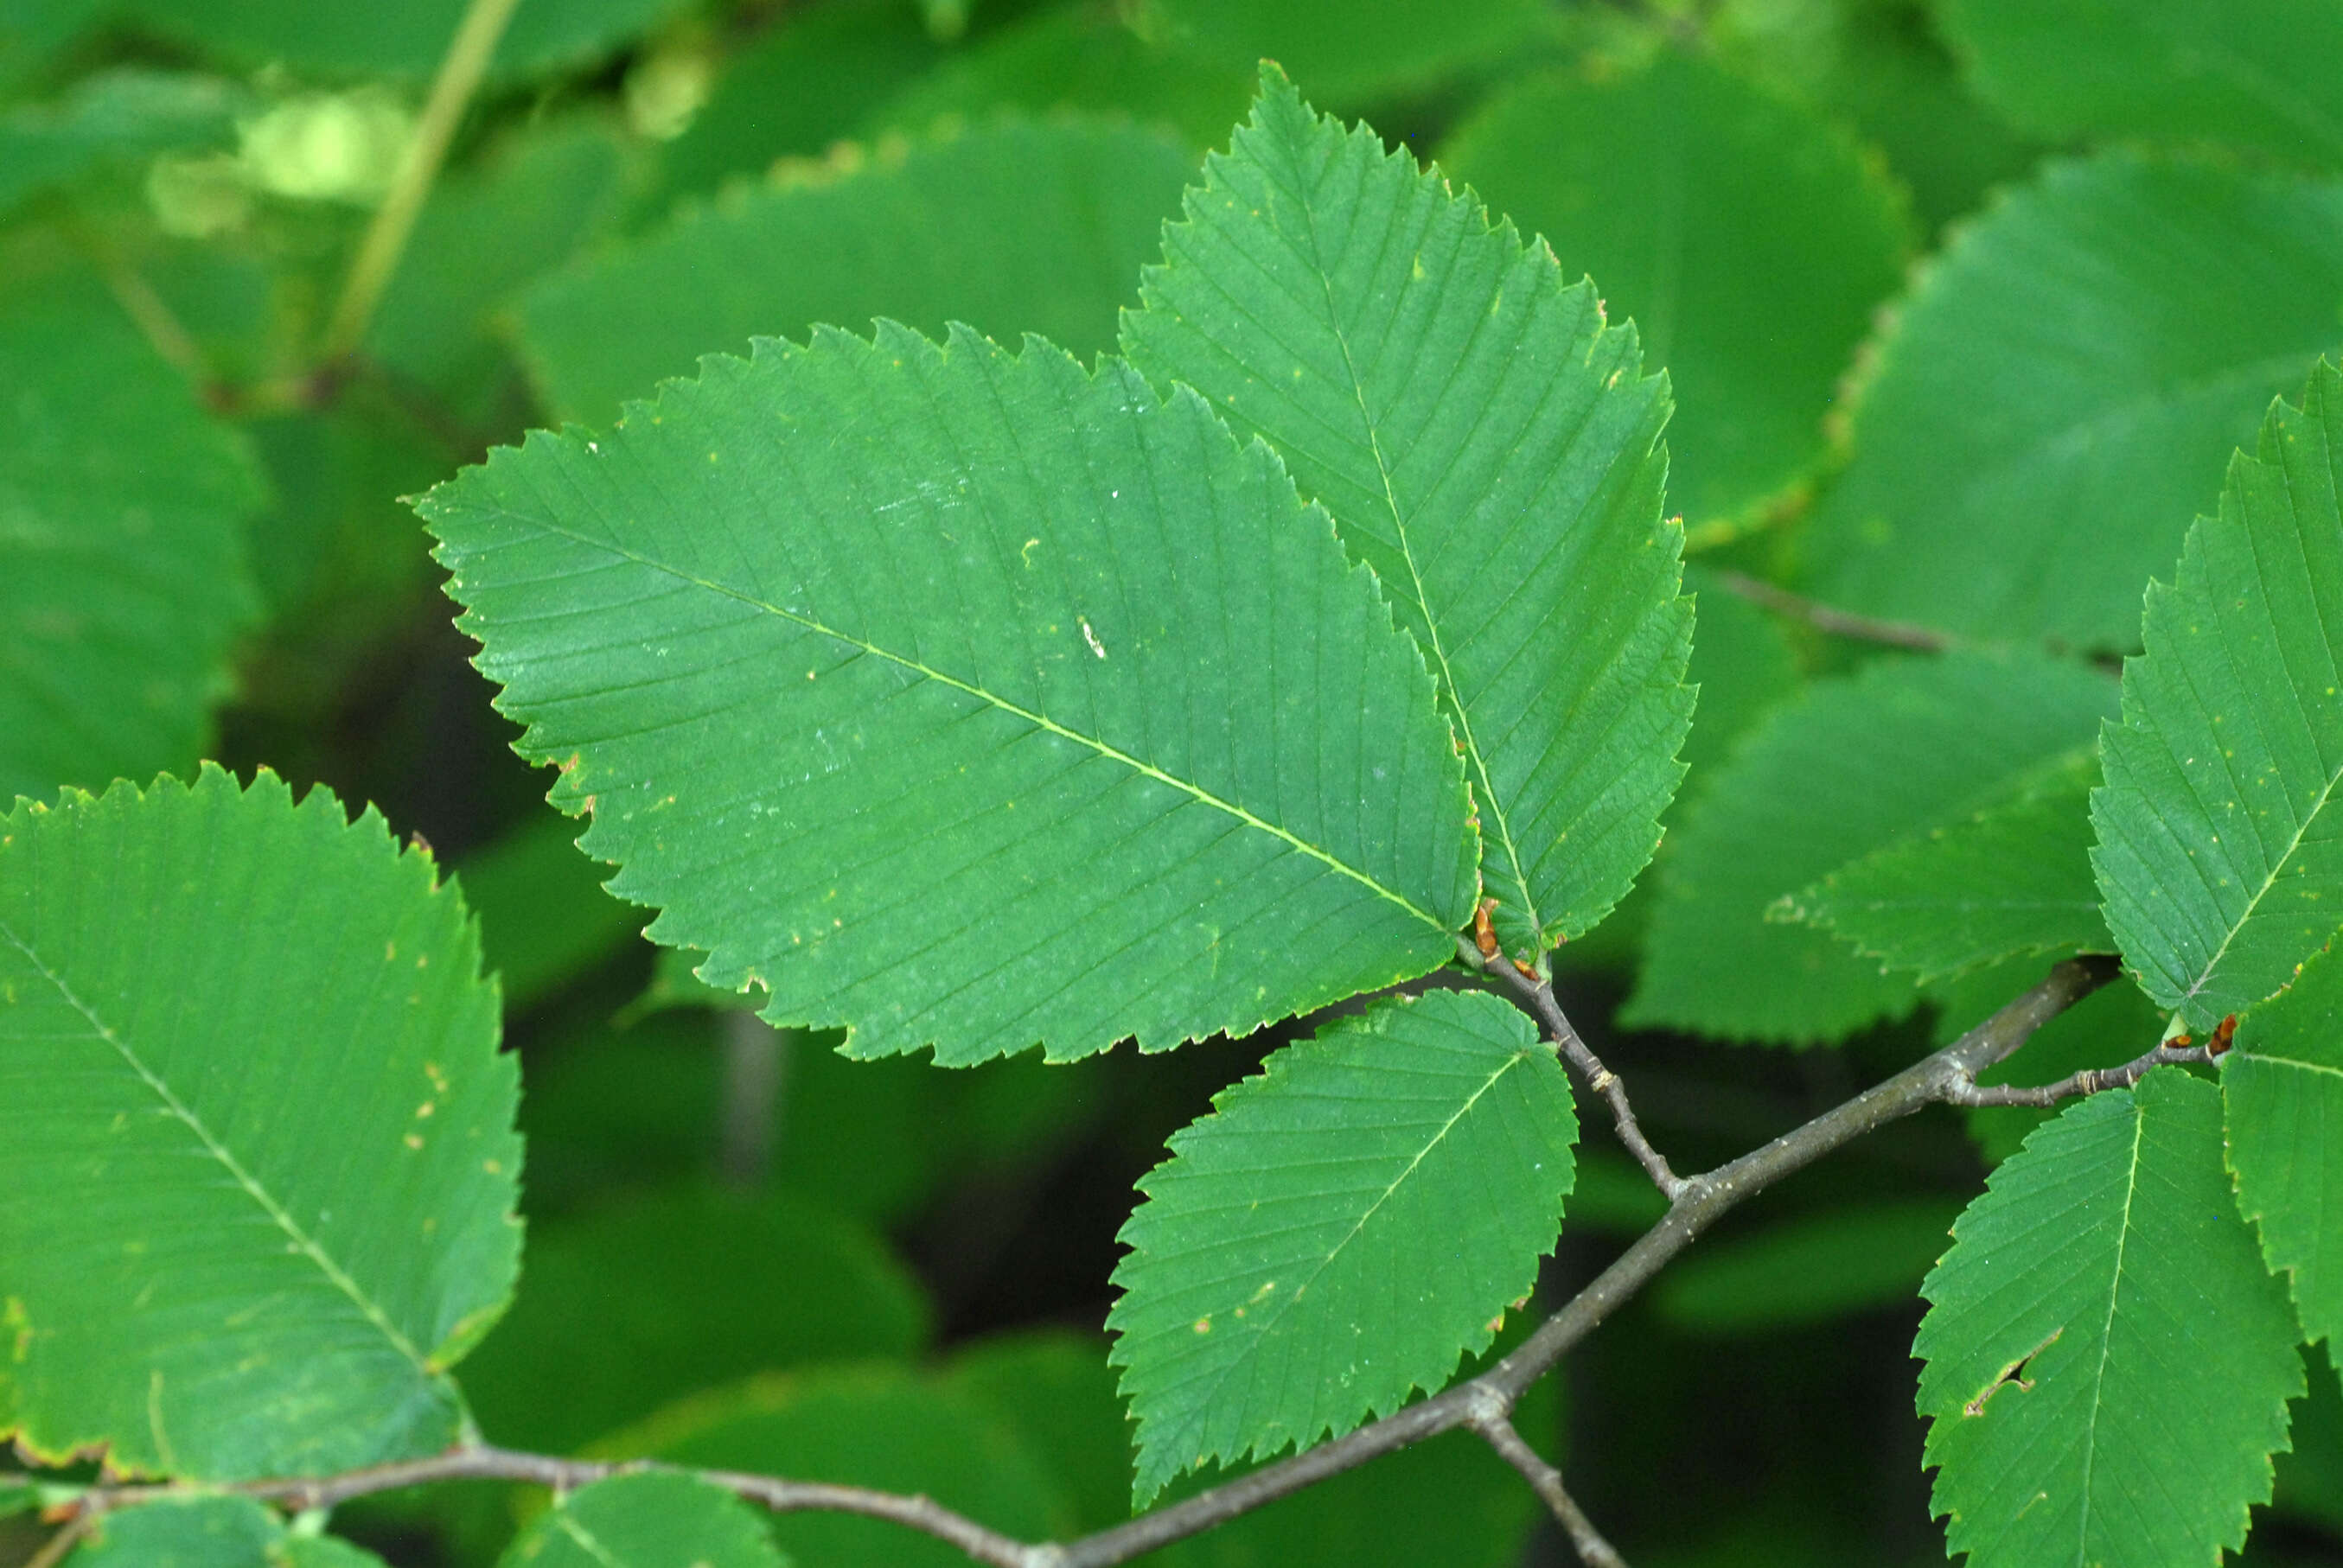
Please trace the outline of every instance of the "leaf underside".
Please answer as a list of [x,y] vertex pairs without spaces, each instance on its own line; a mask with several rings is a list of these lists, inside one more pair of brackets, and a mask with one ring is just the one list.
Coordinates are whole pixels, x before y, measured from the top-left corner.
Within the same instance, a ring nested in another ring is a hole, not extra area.
[[2335,1220],[2343,1211],[2343,963],[2331,950],[2313,959],[2288,990],[2245,1016],[2221,1069],[2230,1166],[2236,1173],[2239,1208],[2256,1225],[2266,1261],[2287,1276],[2306,1339],[2333,1342],[2343,1330],[2343,1229]]
[[1926,1459],[1939,1470],[1933,1506],[1948,1519],[1948,1545],[1976,1568],[2030,1568],[2044,1563],[2213,1564],[2245,1540],[2248,1507],[2269,1497],[2271,1452],[2286,1444],[2288,1402],[2304,1388],[2292,1314],[2237,1215],[2222,1161],[2219,1096],[2213,1085],[2165,1068],[2135,1087],[2085,1098],[2032,1135],[1955,1226],[1956,1244],[1923,1287],[1932,1305],[1913,1350],[1924,1361],[1917,1408],[1931,1422]]
[[1109,360],[1093,375],[1038,339],[1014,357],[963,328],[940,347],[890,323],[874,343],[824,330],[809,348],[761,341],[752,361],[717,357],[602,439],[540,434],[433,491],[421,504],[505,711],[527,723],[523,755],[561,764],[556,803],[594,816],[582,847],[622,867],[610,890],[663,910],[649,935],[710,952],[702,978],[728,990],[763,985],[772,1022],[847,1026],[853,1055],[935,1048],[939,1061],[969,1062],[1042,1043],[1054,1059],[1082,1056],[1134,1035],[1145,1050],[1262,1022],[1426,971],[1448,960],[1473,905],[1474,846],[1461,770],[1418,652],[1265,450],[1241,449],[1192,392],[1159,403],[1135,372]]
[[1113,1275],[1123,1292],[1108,1318],[1140,1440],[1135,1500],[1142,1505],[1171,1478],[1202,1464],[1305,1446],[1396,1408],[1413,1390],[1440,1387],[1463,1354],[1487,1346],[1508,1305],[1531,1289],[1539,1256],[1552,1246],[1573,1176],[1576,1124],[1566,1075],[1523,1014],[1487,993],[1435,991],[1414,1000],[1385,1002],[1270,1057],[1262,1072],[1219,1096],[1214,1112],[1172,1138],[1173,1158],[1141,1182],[1145,1200],[1121,1232],[1129,1252]]
[[424,855],[400,852],[371,813],[353,826],[322,789],[295,807],[285,785],[266,773],[248,789],[212,768],[189,787],[166,779],[0,816],[0,1315],[17,1349],[0,1363],[0,1427],[44,1459],[104,1444],[114,1471],[210,1480],[320,1473],[438,1451],[457,1437],[462,1407],[445,1371],[501,1311],[518,1266],[516,1064],[498,1052],[498,993],[479,977],[477,930]]
[[2151,584],[2142,629],[2147,653],[2125,666],[2122,719],[2103,735],[2106,784],[2093,795],[2094,863],[2110,925],[2130,970],[2153,998],[2200,1031],[2277,992],[2343,923],[2343,372],[2321,363],[2302,407],[2273,407],[2254,457],[2237,455],[2216,517],[2200,518],[2188,533],[2173,585]]
[[1590,928],[1623,897],[1656,847],[1659,818],[1683,773],[1675,756],[1690,720],[1691,600],[1679,596],[1681,528],[1662,515],[1665,383],[1641,376],[1633,329],[1607,327],[1592,286],[1565,286],[1552,256],[1374,136],[1316,116],[1272,65],[1253,115],[1165,231],[1165,261],[1144,275],[1141,309],[1124,316],[1125,352],[1157,382],[1192,385],[1242,432],[1258,434],[1283,457],[1302,489],[1329,509],[1351,557],[1373,568],[1399,620],[1422,644],[1465,751],[1483,830],[1483,875],[1501,940],[1523,958]]

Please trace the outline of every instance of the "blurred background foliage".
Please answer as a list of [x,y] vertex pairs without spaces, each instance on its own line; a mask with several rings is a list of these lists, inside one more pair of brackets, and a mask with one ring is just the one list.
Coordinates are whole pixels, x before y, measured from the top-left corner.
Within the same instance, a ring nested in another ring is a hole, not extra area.
[[[2005,972],[1938,985],[1900,1013],[1827,963],[1801,983],[1862,1027],[1795,1056],[1673,1034],[1668,967],[1644,953],[1678,865],[1762,829],[1698,824],[1715,777],[1795,798],[1838,747],[1815,680],[1897,667],[1722,591],[1733,571],[1811,587],[1875,610],[2120,654],[2143,578],[2216,494],[2227,447],[2343,333],[2343,9],[2303,0],[2104,6],[1948,0],[523,0],[356,355],[318,351],[358,238],[388,189],[464,0],[19,0],[0,9],[0,795],[189,770],[200,755],[371,801],[455,869],[479,913],[524,1070],[528,1254],[518,1304],[461,1372],[490,1439],[551,1451],[647,1454],[923,1492],[1026,1536],[1102,1527],[1128,1512],[1128,1441],[1101,1339],[1117,1230],[1165,1139],[1301,1025],[1161,1055],[959,1070],[836,1057],[828,1038],[774,1033],[645,941],[508,744],[402,498],[540,423],[601,424],[703,354],[880,316],[1105,349],[1182,188],[1246,108],[1258,56],[1278,57],[1307,95],[1445,167],[1598,284],[1676,387],[1672,496],[1694,546],[1701,711],[1656,883],[1562,957],[1564,998],[1682,1169],[1748,1149],[1912,1059],[2031,980]],[[2034,1113],[1942,1111],[1856,1147],[1755,1201],[1571,1360],[1523,1420],[1612,1538],[1645,1568],[1941,1562],[1912,1410],[1915,1291],[1956,1212]],[[2261,375],[2223,373],[2111,437],[2122,476],[2026,473],[2055,501],[2148,520],[2107,525],[2111,588],[2032,609],[1972,560],[1896,533],[1938,498],[1946,448],[1985,467],[2037,400],[2108,396],[2059,334],[2127,365],[2187,369],[2241,334]],[[1515,1476],[1455,1433],[1161,1554],[1182,1566],[1552,1563],[1565,1555]],[[2343,1553],[2343,1395],[2320,1356],[2248,1560],[2276,1567]],[[542,1503],[519,1489],[474,1485],[368,1499],[336,1523],[403,1565],[487,1563]],[[1562,1300],[1657,1216],[1656,1196],[1596,1132],[1539,1301]],[[862,1520],[795,1515],[776,1534],[809,1568],[955,1562],[947,1549]],[[2127,987],[2059,1020],[2026,1059],[2043,1080],[2159,1022]],[[2242,28],[2296,41],[2247,65],[2285,86],[2289,118],[2173,69]],[[1813,801],[1768,825],[1768,854],[1862,851]],[[1726,976],[1753,960],[1726,930],[1697,939]],[[0,1518],[0,1563],[22,1562],[41,1534]],[[2144,235],[2199,246],[2167,276]]]

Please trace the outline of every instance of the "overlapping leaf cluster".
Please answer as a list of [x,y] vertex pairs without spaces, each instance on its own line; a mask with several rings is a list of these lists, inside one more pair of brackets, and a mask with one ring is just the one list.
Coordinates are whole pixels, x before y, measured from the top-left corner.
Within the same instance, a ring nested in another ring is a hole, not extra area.
[[[2223,1053],[1975,1128],[1998,1169],[1956,1221],[1948,1192],[1873,1192],[1703,1254],[1656,1293],[1657,1320],[1699,1336],[1783,1329],[1924,1293],[1918,1402],[1949,1546],[1976,1563],[2204,1562],[2242,1544],[2314,1346],[2343,1324],[2336,931],[2343,922],[2343,118],[2331,15],[2295,2],[1726,5],[1681,25],[1499,0],[1222,3],[980,17],[954,1],[827,0],[738,45],[661,0],[522,8],[488,66],[491,135],[437,187],[354,360],[307,362],[338,256],[395,167],[407,106],[462,9],[139,0],[0,20],[0,1426],[28,1460],[206,1484],[416,1458],[470,1437],[925,1493],[1018,1536],[1064,1535],[1390,1411],[1491,1347],[1534,1288],[1564,1213],[1631,1230],[1655,1209],[1580,1129],[1554,1047],[1490,994],[1383,995],[1287,1039],[1172,1143],[1123,1231],[1113,1335],[1013,1337],[921,1365],[937,1314],[871,1227],[916,1214],[954,1171],[1053,1159],[1092,1109],[1061,1061],[1259,1031],[1482,953],[1523,971],[1633,970],[1623,1023],[1731,1040],[1888,1050],[1980,1017],[2064,955],[2119,954],[2127,978],[2059,1021],[2005,1072],[2113,1067],[2165,1037]],[[193,766],[327,728],[431,577],[405,495],[493,450],[417,503],[524,758],[559,769],[550,813],[463,863],[463,887],[328,793]],[[485,1563],[949,1563],[952,1550],[868,1519],[756,1515],[689,1476],[634,1474],[514,1520],[497,1500],[376,1505]],[[1449,1442],[1172,1550],[1179,1562],[1504,1560],[1530,1508]],[[75,1562],[359,1564],[370,1555],[244,1498],[193,1494],[109,1517]],[[714,1002],[729,1050],[786,1060],[780,1192],[719,1191],[702,1146],[714,1073],[691,1007]],[[482,950],[515,1017],[626,960],[648,908],[662,968],[626,1031],[532,1055],[524,1105]],[[1277,68],[1231,136],[1264,52],[1325,104],[1391,108],[1440,137],[1436,168],[1312,107]],[[532,1136],[530,1270],[516,1301],[518,1117]],[[565,96],[600,71],[629,124]],[[0,1518],[62,1495],[0,1476]]]

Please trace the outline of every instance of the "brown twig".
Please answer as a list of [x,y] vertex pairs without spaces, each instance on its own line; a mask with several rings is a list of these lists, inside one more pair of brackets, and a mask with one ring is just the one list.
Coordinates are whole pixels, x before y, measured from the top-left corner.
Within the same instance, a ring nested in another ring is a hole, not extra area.
[[94,1515],[85,1511],[76,1513],[25,1562],[23,1568],[55,1568],[69,1555],[91,1528]]
[[[649,1461],[603,1462],[551,1457],[482,1445],[460,1446],[427,1458],[370,1467],[325,1478],[257,1481],[226,1486],[225,1492],[299,1510],[328,1510],[358,1496],[453,1479],[500,1481],[540,1485],[565,1493],[622,1474],[680,1469]],[[1056,1547],[1022,1543],[922,1496],[908,1496],[855,1486],[788,1480],[723,1471],[689,1470],[683,1472],[779,1513],[813,1511],[852,1513],[892,1522],[947,1542],[990,1568],[1053,1568]],[[171,1484],[99,1489],[86,1495],[77,1523],[85,1524],[103,1510],[185,1493]]]
[[[1490,1436],[1532,1383],[1727,1211],[1784,1177],[1875,1129],[1935,1102],[1967,1103],[1977,1075],[2008,1057],[2046,1023],[2117,975],[2115,960],[2095,957],[2063,961],[2040,983],[1947,1046],[1906,1070],[1714,1171],[1684,1180],[1665,1216],[1516,1349],[1477,1377],[1329,1442],[1114,1527],[1064,1543],[1022,1543],[920,1496],[723,1472],[685,1472],[779,1511],[841,1511],[890,1521],[954,1544],[988,1568],[1111,1568],[1439,1432],[1464,1425]],[[315,1479],[261,1481],[226,1488],[229,1492],[306,1509],[327,1507],[357,1496],[443,1479],[507,1480],[570,1489],[618,1474],[669,1467],[649,1462],[567,1460],[471,1445],[429,1458]],[[96,1488],[84,1496],[84,1517],[105,1508],[186,1492],[171,1484]],[[1531,1479],[1552,1506],[1559,1487]],[[2102,1075],[2109,1088],[2128,1067]]]
[[1505,985],[1540,1023],[1567,1061],[1608,1104],[1620,1141],[1672,1203],[1688,1186],[1644,1136],[1619,1077],[1609,1070],[1577,1033],[1554,996],[1550,981],[1524,975],[1505,958],[1483,956],[1473,944],[1459,940],[1459,953]]
[[1527,1481],[1562,1526],[1582,1563],[1589,1568],[1628,1568],[1623,1557],[1596,1529],[1565,1490],[1560,1472],[1536,1452],[1513,1426],[1500,1400],[1491,1398],[1484,1412],[1466,1423]]
[[2056,1082],[2041,1086],[1976,1085],[1956,1086],[1947,1096],[1952,1103],[1965,1106],[2046,1108],[2067,1098],[2129,1087],[2157,1066],[2210,1062],[2214,1056],[2210,1047],[2160,1045],[2131,1061],[2117,1067],[2081,1070]]
[[1799,619],[1827,634],[1918,651],[1942,652],[1959,645],[1956,637],[1916,624],[1876,618],[1842,610],[1735,570],[1720,570],[1712,575],[1722,588],[1761,607]]

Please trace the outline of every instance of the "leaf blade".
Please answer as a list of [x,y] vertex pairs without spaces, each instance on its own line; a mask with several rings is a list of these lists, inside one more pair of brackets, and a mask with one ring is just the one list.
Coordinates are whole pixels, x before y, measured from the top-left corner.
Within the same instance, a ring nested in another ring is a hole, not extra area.
[[[1108,1318],[1140,1438],[1135,1498],[1142,1503],[1172,1477],[1202,1462],[1304,1446],[1395,1407],[1413,1387],[1433,1388],[1453,1372],[1462,1353],[1486,1346],[1507,1303],[1528,1291],[1539,1255],[1552,1244],[1573,1174],[1576,1125],[1567,1078],[1524,1017],[1487,993],[1433,992],[1409,1002],[1383,1004],[1270,1057],[1263,1072],[1218,1097],[1215,1111],[1172,1139],[1173,1157],[1141,1183],[1147,1197],[1121,1233],[1129,1252],[1113,1275],[1123,1292]],[[1453,1217],[1464,1211],[1486,1217],[1459,1237]]]
[[2152,997],[2202,1032],[2279,990],[2335,931],[2343,890],[2343,809],[2333,798],[2343,779],[2343,373],[2321,361],[2299,410],[2282,402],[2270,410],[2255,456],[2236,455],[2217,517],[2200,518],[2187,535],[2173,585],[2151,584],[2141,633],[2147,653],[2126,661],[2122,720],[2103,734],[2107,783],[2092,796],[2093,863],[2110,925],[2128,966]]
[[2099,775],[2095,752],[2079,749],[2012,782],[2006,797],[1962,819],[1897,841],[1848,864],[1775,907],[1775,912],[1827,929],[1887,968],[1912,970],[1924,986],[2023,955],[2113,950],[2089,863],[2089,795]]
[[717,358],[605,440],[538,436],[435,491],[421,503],[507,709],[528,724],[523,754],[564,761],[556,803],[596,815],[581,846],[623,866],[610,890],[662,908],[653,939],[711,952],[702,976],[727,989],[765,984],[772,1022],[851,1028],[850,1052],[879,1055],[936,1044],[940,1060],[971,1061],[1042,1042],[1053,1057],[1082,1055],[1133,1035],[1148,1049],[1260,1023],[1445,963],[1472,906],[1473,850],[1462,778],[1415,650],[1264,450],[1241,451],[1192,393],[1159,405],[1138,376],[1110,361],[1092,375],[1038,339],[1014,357],[963,329],[943,347],[892,326],[874,343],[825,332],[809,349],[765,343],[753,362]]
[[[436,1451],[455,1438],[461,1402],[445,1372],[501,1310],[517,1266],[515,1065],[497,1054],[496,992],[478,977],[477,934],[454,891],[435,889],[427,859],[397,851],[375,817],[349,825],[322,790],[295,808],[284,785],[266,774],[247,790],[214,768],[188,787],[166,779],[144,795],[126,785],[46,810],[26,803],[0,821],[0,1015],[6,1092],[0,1095],[0,1250],[8,1259],[5,1294],[24,1355],[0,1371],[0,1422],[45,1456],[104,1443],[117,1472],[208,1479],[317,1473]],[[320,1050],[344,1039],[366,1050]]]
[[1728,537],[1774,496],[1807,476],[1823,458],[1823,418],[1876,306],[1897,288],[1908,238],[1899,196],[1853,141],[1821,116],[1699,56],[1670,49],[1643,69],[1592,80],[1575,75],[1524,80],[1494,95],[1442,147],[1442,166],[1554,249],[1565,277],[1593,276],[1601,286],[1606,310],[1634,321],[1647,356],[1666,369],[1674,399],[1669,487],[1694,539]]
[[1594,926],[1623,897],[1657,843],[1657,819],[1683,773],[1674,755],[1689,723],[1690,601],[1680,595],[1681,528],[1662,518],[1664,384],[1640,376],[1633,331],[1607,327],[1591,287],[1564,288],[1549,252],[1519,240],[1363,127],[1347,131],[1312,110],[1274,66],[1264,66],[1254,117],[1191,192],[1123,326],[1124,352],[1156,381],[1193,385],[1239,429],[1267,440],[1331,513],[1351,555],[1376,570],[1403,626],[1422,643],[1463,742],[1483,827],[1483,874],[1501,940],[1525,958]]
[[1854,456],[1802,528],[1812,591],[1832,604],[1993,642],[2047,638],[2078,648],[2133,647],[2141,585],[2168,563],[2190,518],[2215,492],[2228,449],[2247,441],[2270,397],[2293,391],[2338,336],[2329,297],[2343,283],[2343,184],[2113,153],[2053,164],[1959,234],[1901,302],[1861,387],[1848,431]]
[[1925,1361],[1917,1406],[1931,1422],[1926,1457],[1939,1470],[1933,1507],[1947,1518],[1950,1547],[1981,1568],[2046,1562],[2209,1562],[2244,1542],[2248,1505],[2268,1497],[2270,1452],[2285,1443],[2286,1402],[2304,1388],[2292,1315],[2238,1219],[2220,1158],[2219,1100],[2214,1087],[2174,1070],[2157,1070],[2132,1090],[2087,1097],[2029,1138],[1955,1227],[1956,1244],[1923,1289],[1933,1304],[1913,1349]]
[[2236,1174],[2239,1209],[2256,1226],[2264,1257],[2272,1271],[2286,1275],[2307,1340],[2331,1340],[2343,1326],[2343,1241],[2330,1218],[2343,1203],[2343,1141],[2334,1131],[2343,1124],[2343,1033],[2338,1033],[2338,1013],[2343,1010],[2343,968],[2330,950],[2310,960],[2291,987],[2242,1019],[2221,1073],[2231,1167]]
[[242,528],[263,497],[255,463],[242,440],[202,411],[182,377],[155,354],[110,299],[78,282],[38,288],[0,315],[0,371],[16,401],[0,429],[0,801],[52,796],[61,784],[101,789],[114,779],[192,766],[204,745],[210,704],[229,689],[228,644],[257,609]]
[[1975,809],[2018,774],[2083,743],[2114,705],[2107,681],[2087,667],[2042,656],[1959,652],[1937,659],[1878,661],[1851,678],[1815,682],[1755,728],[1694,798],[1674,833],[1634,990],[1620,1016],[1633,1026],[1664,1025],[1767,1043],[1812,1043],[1911,1010],[1921,995],[1908,976],[1885,974],[1822,930],[1765,920],[1775,900],[1874,849]]
[[689,1475],[654,1473],[616,1476],[561,1496],[518,1536],[499,1560],[500,1568],[782,1568],[785,1561],[756,1512],[734,1494]]
[[[626,398],[646,395],[660,378],[691,373],[699,356],[717,348],[739,354],[751,336],[801,336],[818,323],[864,332],[875,317],[899,320],[934,336],[960,321],[1003,340],[1031,329],[1083,356],[1111,346],[1114,316],[1191,166],[1190,155],[1167,136],[1126,125],[1071,118],[1032,122],[1006,116],[954,135],[930,137],[836,177],[797,176],[735,189],[709,207],[689,210],[647,238],[586,259],[530,286],[519,303],[522,345],[543,402],[560,417],[603,425]],[[774,255],[800,256],[800,266],[771,266]]]

